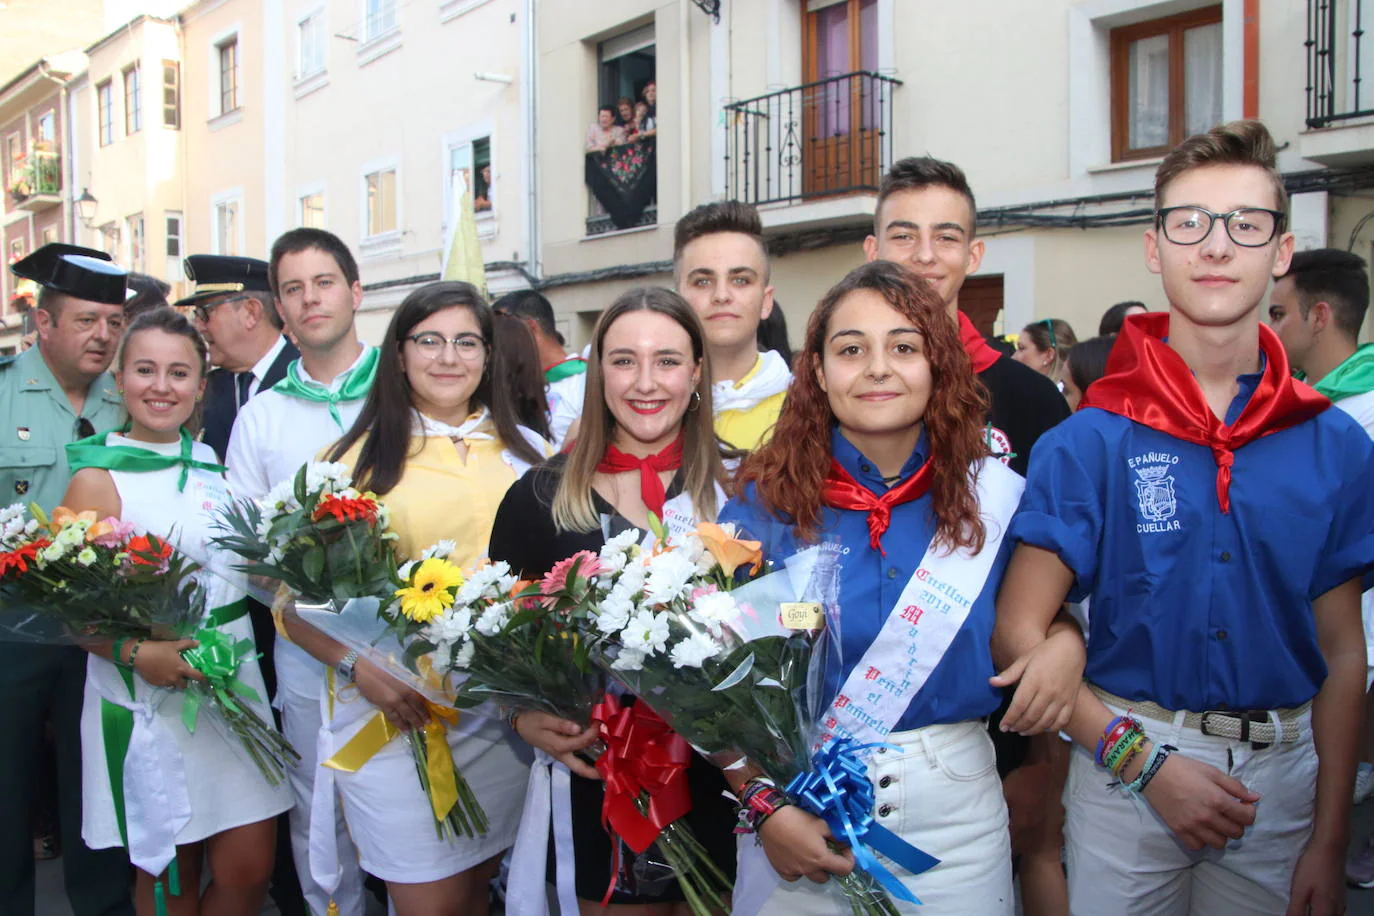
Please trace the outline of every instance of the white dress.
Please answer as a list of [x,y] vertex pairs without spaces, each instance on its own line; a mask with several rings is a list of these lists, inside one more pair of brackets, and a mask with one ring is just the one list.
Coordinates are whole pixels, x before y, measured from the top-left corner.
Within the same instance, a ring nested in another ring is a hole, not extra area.
[[[105,700],[133,710],[134,732],[123,772],[131,859],[156,875],[172,852],[166,845],[194,843],[226,830],[275,817],[290,808],[293,800],[285,782],[272,787],[208,704],[202,704],[194,735],[181,722],[183,692],[153,688],[135,673],[133,698],[119,670],[111,662],[93,655],[89,657],[82,716],[83,839],[92,849],[125,846],[117,823],[102,726]],[[193,467],[184,492],[177,492],[180,466],[149,472],[110,471],[122,503],[122,519],[136,525],[139,531],[162,536],[215,574],[202,576],[208,587],[207,613],[244,597],[242,574],[233,571],[226,556],[209,544],[213,510],[228,500],[230,492],[219,475]],[[235,676],[256,691],[262,702],[251,704],[258,715],[271,723],[264,684],[256,660],[241,661]],[[180,443],[144,443],[110,433],[107,444],[132,446],[165,454],[178,454]],[[254,639],[250,619],[246,615],[219,627],[231,640]],[[195,442],[193,456],[197,461],[215,462],[211,447]]]

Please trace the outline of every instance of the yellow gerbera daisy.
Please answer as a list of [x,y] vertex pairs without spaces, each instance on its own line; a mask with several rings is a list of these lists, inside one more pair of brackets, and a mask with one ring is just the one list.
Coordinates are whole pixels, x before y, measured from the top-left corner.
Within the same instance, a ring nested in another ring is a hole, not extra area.
[[411,579],[412,584],[397,591],[394,597],[401,601],[401,613],[413,622],[427,623],[453,604],[455,590],[463,586],[464,578],[460,569],[444,558],[433,558],[423,561],[415,570]]

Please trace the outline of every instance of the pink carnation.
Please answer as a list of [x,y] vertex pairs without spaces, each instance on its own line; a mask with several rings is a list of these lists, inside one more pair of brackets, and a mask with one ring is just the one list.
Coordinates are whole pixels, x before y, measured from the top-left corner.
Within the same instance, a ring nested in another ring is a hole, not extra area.
[[116,549],[122,546],[133,534],[135,530],[135,524],[112,517],[108,517],[103,521],[109,524],[112,530],[95,538],[92,543],[103,548]]
[[546,597],[542,600],[546,607],[553,607],[557,601],[555,597],[567,589],[569,576],[575,567],[575,577],[585,579],[595,576],[602,571],[598,555],[586,550],[582,550],[559,562],[544,576],[541,582],[541,593]]

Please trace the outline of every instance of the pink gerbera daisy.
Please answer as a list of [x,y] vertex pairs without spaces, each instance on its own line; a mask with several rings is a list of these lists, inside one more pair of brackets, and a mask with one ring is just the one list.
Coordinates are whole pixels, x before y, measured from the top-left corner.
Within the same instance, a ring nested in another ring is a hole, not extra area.
[[542,578],[540,591],[545,597],[541,600],[545,607],[552,608],[556,605],[559,596],[579,579],[586,580],[602,572],[598,555],[586,550],[582,550],[559,562]]

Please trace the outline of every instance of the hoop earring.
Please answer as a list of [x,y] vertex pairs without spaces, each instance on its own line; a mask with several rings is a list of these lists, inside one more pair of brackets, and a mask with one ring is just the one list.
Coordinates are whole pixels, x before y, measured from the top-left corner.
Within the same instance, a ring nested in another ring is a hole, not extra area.
[[694,412],[699,409],[701,401],[700,391],[694,390],[687,409],[690,412]]

